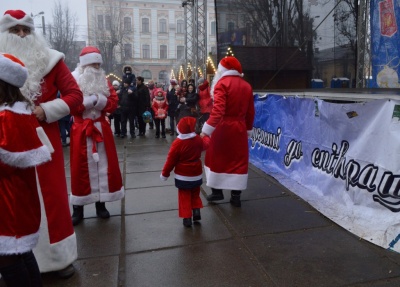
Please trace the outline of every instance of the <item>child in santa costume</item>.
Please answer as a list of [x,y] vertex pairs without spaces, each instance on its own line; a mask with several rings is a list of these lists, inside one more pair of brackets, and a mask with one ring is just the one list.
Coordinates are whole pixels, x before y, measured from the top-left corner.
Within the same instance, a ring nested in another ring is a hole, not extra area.
[[33,104],[22,95],[19,88],[23,86],[28,76],[27,70],[19,59],[9,54],[0,54],[0,183],[0,273],[7,286],[22,286],[26,287],[37,286],[42,286],[39,268],[32,250],[37,244],[38,240],[41,215],[40,203],[38,194],[35,170],[36,166],[51,160],[51,150],[41,141],[51,144],[32,112]]
[[80,63],[76,70],[72,73],[83,93],[83,101],[77,112],[73,113],[74,121],[71,131],[70,157],[71,161],[71,192],[70,201],[73,206],[72,224],[77,225],[84,219],[83,206],[95,202],[97,216],[104,219],[109,218],[110,214],[105,206],[105,202],[120,200],[124,197],[124,189],[113,134],[110,125],[106,120],[105,115],[116,110],[118,101],[118,97],[113,87],[107,79],[104,70],[99,66],[103,63],[100,51],[95,47],[88,46],[82,49],[79,59]]
[[190,117],[183,117],[179,122],[177,128],[179,135],[172,144],[168,154],[167,159],[160,176],[162,180],[166,181],[170,175],[171,171],[174,170],[175,176],[175,185],[178,189],[179,213],[179,217],[183,218],[183,225],[186,227],[192,227],[192,216],[194,222],[201,219],[200,209],[203,205],[200,196],[200,187],[202,183],[202,168],[201,153],[208,148],[210,140],[207,136],[201,137],[195,133],[196,118]]
[[156,138],[160,138],[160,125],[161,127],[161,134],[162,138],[166,138],[165,129],[165,120],[167,116],[168,107],[168,103],[166,98],[162,89],[158,89],[156,95],[153,99],[152,104],[152,109],[154,113],[154,120],[156,127]]

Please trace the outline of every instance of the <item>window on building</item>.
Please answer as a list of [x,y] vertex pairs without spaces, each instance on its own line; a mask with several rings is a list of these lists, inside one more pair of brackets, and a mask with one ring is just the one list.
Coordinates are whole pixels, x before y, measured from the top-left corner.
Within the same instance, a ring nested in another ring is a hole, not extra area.
[[159,72],[159,82],[164,83],[166,83],[168,78],[168,72],[164,70],[163,70]]
[[229,32],[233,32],[235,28],[235,23],[233,22],[228,22],[228,30]]
[[212,36],[215,36],[216,34],[216,21],[212,21],[211,24],[211,28],[210,32]]
[[146,44],[142,46],[142,53],[143,55],[141,56],[145,59],[149,59],[150,57],[150,45],[146,45]]
[[105,29],[107,30],[111,30],[111,17],[110,15],[106,15],[105,18]]
[[184,21],[182,20],[178,20],[177,23],[177,27],[176,32],[182,34],[184,33]]
[[152,75],[151,71],[147,70],[143,70],[141,75],[145,80],[146,81],[150,80],[152,79]]
[[160,45],[160,59],[167,59],[167,46],[165,45]]
[[131,31],[132,29],[132,19],[129,17],[124,17],[124,30],[127,31]]
[[142,18],[142,32],[144,33],[148,33],[150,32],[149,19],[150,18]]
[[125,59],[131,59],[132,57],[132,44],[124,44],[124,53]]
[[160,19],[159,24],[159,32],[162,33],[167,33],[167,20],[165,19]]
[[103,15],[98,15],[97,18],[97,26],[99,30],[103,30],[104,28],[104,26]]
[[184,57],[184,53],[185,49],[184,51],[184,46],[177,46],[177,59],[180,60],[178,59],[183,59]]

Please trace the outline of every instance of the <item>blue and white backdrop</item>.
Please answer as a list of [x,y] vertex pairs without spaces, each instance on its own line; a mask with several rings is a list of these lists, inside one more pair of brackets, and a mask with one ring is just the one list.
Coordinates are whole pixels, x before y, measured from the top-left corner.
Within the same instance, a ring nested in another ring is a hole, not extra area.
[[400,252],[400,177],[400,101],[385,99],[375,100],[364,103],[338,104],[315,99],[292,97],[286,97],[279,95],[269,94],[262,97],[255,95],[256,115],[250,145],[250,162],[277,179],[287,188],[308,202],[320,212],[344,228],[362,238],[382,247]]

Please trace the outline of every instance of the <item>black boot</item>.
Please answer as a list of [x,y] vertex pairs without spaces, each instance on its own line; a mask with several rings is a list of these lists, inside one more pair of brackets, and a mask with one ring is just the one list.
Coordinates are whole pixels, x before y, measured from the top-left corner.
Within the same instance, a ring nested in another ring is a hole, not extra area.
[[101,218],[106,219],[110,217],[110,213],[108,211],[105,206],[105,202],[96,202],[95,204],[96,208],[96,212],[97,216]]
[[206,197],[207,201],[214,201],[223,200],[224,198],[223,192],[222,189],[216,189],[212,188],[212,194],[211,194]]
[[240,190],[232,190],[231,193],[230,203],[234,206],[237,207],[241,207],[241,202],[240,198],[241,192]]
[[192,219],[190,218],[184,218],[183,221],[183,225],[186,227],[191,227],[192,225]]
[[73,205],[73,209],[72,222],[73,226],[75,226],[77,225],[83,220],[84,216],[84,206]]
[[201,220],[201,216],[200,209],[198,208],[194,209],[193,210],[193,221],[196,221]]

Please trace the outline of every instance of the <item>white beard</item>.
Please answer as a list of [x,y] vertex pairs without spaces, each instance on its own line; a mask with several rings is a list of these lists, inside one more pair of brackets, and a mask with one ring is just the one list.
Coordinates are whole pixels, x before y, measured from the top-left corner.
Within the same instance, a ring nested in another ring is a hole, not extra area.
[[78,84],[84,96],[89,96],[93,94],[101,94],[107,96],[110,94],[108,84],[105,73],[103,69],[98,69],[88,66],[83,68],[78,66],[79,73]]
[[210,91],[210,93],[213,99],[214,97],[214,89],[219,80],[222,78],[222,75],[224,71],[223,71],[219,69],[218,69],[213,79]]
[[42,95],[41,86],[46,69],[49,63],[49,47],[44,38],[40,35],[32,31],[32,34],[22,38],[17,35],[5,31],[5,32],[0,33],[0,51],[2,52],[11,54],[20,59],[28,70],[29,75],[24,85],[20,90],[25,97],[33,101]]

